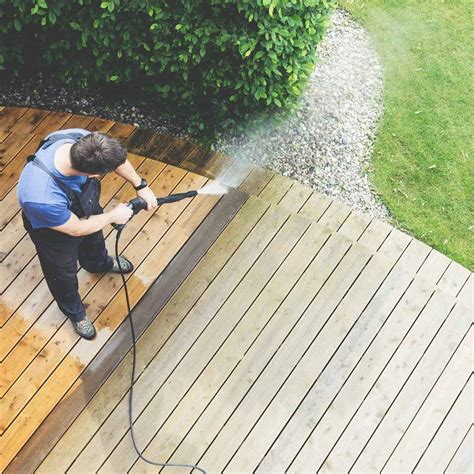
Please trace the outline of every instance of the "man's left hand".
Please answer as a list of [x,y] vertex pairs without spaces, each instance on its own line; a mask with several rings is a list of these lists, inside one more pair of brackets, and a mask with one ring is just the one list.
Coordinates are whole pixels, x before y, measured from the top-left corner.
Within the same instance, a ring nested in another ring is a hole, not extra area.
[[157,199],[155,195],[152,190],[148,187],[146,187],[136,192],[137,196],[143,199],[147,202],[147,210],[151,210],[157,207]]

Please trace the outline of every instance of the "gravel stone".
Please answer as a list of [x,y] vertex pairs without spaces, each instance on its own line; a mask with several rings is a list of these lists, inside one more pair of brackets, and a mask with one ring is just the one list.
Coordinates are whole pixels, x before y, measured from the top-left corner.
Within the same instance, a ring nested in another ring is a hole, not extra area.
[[239,136],[223,136],[216,147],[233,157],[248,160],[301,182],[320,192],[339,199],[354,208],[385,221],[390,219],[388,211],[374,192],[367,175],[372,146],[383,111],[382,93],[383,89],[383,69],[370,37],[361,26],[352,19],[349,14],[341,10],[335,10],[326,36],[317,49],[319,61],[302,93],[299,110],[282,124],[262,127]]
[[[389,213],[374,192],[367,175],[373,143],[382,113],[383,70],[370,37],[345,11],[335,10],[325,39],[318,45],[319,62],[302,93],[299,110],[282,124],[258,128],[250,133],[220,137],[214,145],[216,149],[222,151],[235,158],[247,160],[296,180],[320,192],[336,198],[356,209],[383,220],[389,220]],[[7,106],[32,107],[94,116],[132,124],[185,139],[190,139],[184,130],[161,115],[157,108],[138,106],[124,99],[112,100],[91,91],[80,91],[70,87],[56,84],[51,78],[40,76],[0,85],[0,104]]]

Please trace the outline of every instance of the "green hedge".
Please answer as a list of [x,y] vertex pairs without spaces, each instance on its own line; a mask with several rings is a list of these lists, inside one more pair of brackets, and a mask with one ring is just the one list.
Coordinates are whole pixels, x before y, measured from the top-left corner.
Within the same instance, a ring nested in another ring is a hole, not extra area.
[[316,45],[323,35],[333,5],[331,0],[123,0],[0,0],[0,67],[7,76],[44,71],[54,71],[55,77],[63,81],[87,87],[105,83],[134,85],[170,105],[178,104],[185,108],[215,105],[241,111],[271,106],[281,107],[299,94],[314,65]]

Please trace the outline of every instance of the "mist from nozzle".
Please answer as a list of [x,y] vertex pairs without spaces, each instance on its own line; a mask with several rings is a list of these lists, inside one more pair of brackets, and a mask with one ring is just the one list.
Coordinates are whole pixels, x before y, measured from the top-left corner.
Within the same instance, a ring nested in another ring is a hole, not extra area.
[[198,194],[207,195],[220,195],[227,194],[229,190],[228,187],[222,184],[217,181],[212,181],[208,183],[204,186],[204,187],[199,190],[198,189]]

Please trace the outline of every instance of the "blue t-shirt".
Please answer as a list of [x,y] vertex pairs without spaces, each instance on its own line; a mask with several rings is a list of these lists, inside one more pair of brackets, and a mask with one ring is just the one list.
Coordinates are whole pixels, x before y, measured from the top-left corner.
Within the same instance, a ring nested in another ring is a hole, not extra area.
[[[55,181],[43,170],[29,162],[22,171],[18,184],[17,195],[20,205],[25,213],[33,228],[42,228],[59,226],[67,222],[71,215],[70,207],[71,203],[67,195]],[[36,153],[37,159],[44,163],[51,173],[71,189],[80,192],[82,185],[87,181],[87,176],[65,176],[58,171],[54,164],[54,154],[59,147],[67,143],[75,143],[74,139],[61,139],[46,148],[39,149]],[[68,129],[51,133],[46,138],[57,133],[80,133],[84,136],[92,132],[81,129]]]

